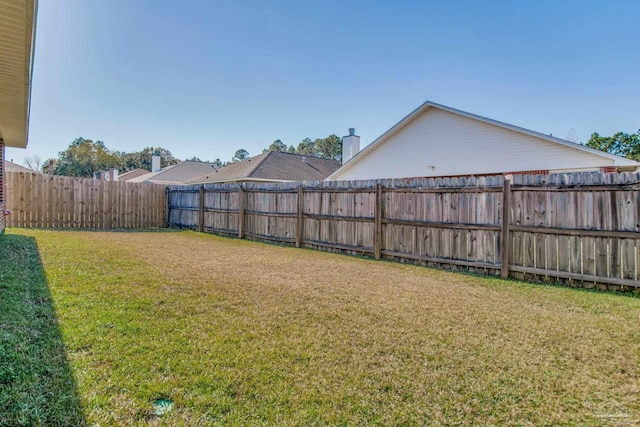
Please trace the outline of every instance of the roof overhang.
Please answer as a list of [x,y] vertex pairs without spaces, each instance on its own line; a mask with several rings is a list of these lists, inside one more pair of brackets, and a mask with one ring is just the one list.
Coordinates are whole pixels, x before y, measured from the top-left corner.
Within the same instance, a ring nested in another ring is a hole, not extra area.
[[31,87],[35,38],[37,0],[0,0],[0,139],[4,141],[6,146],[23,148],[27,146]]

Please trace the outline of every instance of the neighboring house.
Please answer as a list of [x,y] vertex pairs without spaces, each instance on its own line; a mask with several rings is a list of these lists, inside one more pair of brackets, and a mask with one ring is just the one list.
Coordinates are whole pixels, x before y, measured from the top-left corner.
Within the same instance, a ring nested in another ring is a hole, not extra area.
[[158,170],[135,177],[127,180],[130,182],[147,182],[166,185],[179,185],[184,184],[190,180],[214,170],[218,168],[215,164],[206,162],[190,161],[185,161],[160,169],[158,160]]
[[217,170],[213,170],[206,174],[187,182],[187,184],[212,183],[257,182],[290,182],[323,180],[340,167],[340,163],[334,160],[288,153],[270,151],[236,163],[232,163]]
[[5,164],[5,172],[14,172],[33,173],[40,173],[31,169],[17,164],[10,161],[6,161]]
[[[327,180],[365,180],[369,179],[508,174],[598,171],[606,172],[625,171],[635,171],[640,165],[635,161],[593,149],[555,137],[543,134],[427,101],[358,153],[359,137],[352,135],[343,138],[343,166],[330,176]],[[345,152],[349,145],[354,150]]]
[[119,175],[118,180],[119,181],[128,181],[141,176],[149,173],[149,171],[144,169],[143,169],[138,168],[136,169],[131,170]]
[[36,0],[0,0],[0,154],[0,234],[4,231],[6,224],[5,147],[27,148],[32,69],[33,65],[35,23],[37,6]]

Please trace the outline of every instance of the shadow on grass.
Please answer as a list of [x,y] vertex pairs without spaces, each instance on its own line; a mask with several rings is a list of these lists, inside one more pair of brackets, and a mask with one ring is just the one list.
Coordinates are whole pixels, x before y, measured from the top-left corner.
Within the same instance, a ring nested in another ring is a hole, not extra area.
[[0,425],[52,425],[79,426],[86,425],[74,379],[70,370],[44,270],[34,238],[16,235],[0,235]]

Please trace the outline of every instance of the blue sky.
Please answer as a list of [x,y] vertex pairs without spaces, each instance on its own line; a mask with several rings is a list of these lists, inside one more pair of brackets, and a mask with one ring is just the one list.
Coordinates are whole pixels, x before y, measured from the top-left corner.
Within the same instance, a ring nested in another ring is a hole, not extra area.
[[131,152],[153,145],[169,149],[176,157],[229,160],[239,147],[257,155],[276,138],[294,146],[305,137],[318,138],[334,133],[343,136],[349,127],[355,127],[365,146],[426,100],[563,138],[573,135],[585,142],[593,131],[607,136],[617,131],[635,132],[640,126],[640,34],[637,29],[640,1],[402,1],[305,1],[193,0],[179,2],[166,0],[51,0],[39,2],[29,144],[26,150],[7,148],[7,157],[21,164],[25,156],[54,157],[78,136],[103,141],[112,150]]

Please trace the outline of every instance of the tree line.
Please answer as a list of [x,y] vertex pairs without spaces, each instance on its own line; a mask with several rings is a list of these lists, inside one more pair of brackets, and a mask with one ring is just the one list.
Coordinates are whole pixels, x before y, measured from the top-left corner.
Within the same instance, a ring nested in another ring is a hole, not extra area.
[[[269,151],[282,152],[310,156],[335,160],[340,162],[342,159],[342,141],[337,135],[333,134],[325,138],[318,138],[314,140],[307,138],[303,139],[296,147],[292,145],[287,145],[278,138],[266,148],[262,150],[262,154]],[[223,163],[218,158],[213,162],[221,166],[232,163],[239,162],[249,157],[250,153],[245,149],[241,148],[236,151],[230,162]],[[199,160],[197,157],[193,159]]]
[[161,167],[177,164],[181,160],[174,157],[169,150],[161,147],[147,147],[139,151],[129,153],[109,150],[103,141],[87,139],[80,137],[71,142],[67,149],[59,152],[56,158],[41,162],[38,156],[25,157],[24,164],[36,171],[44,171],[53,160],[54,168],[53,173],[57,175],[84,177],[92,177],[95,172],[117,168],[121,173],[139,168],[151,171],[151,159],[154,154],[160,155]]
[[318,157],[340,161],[342,160],[342,145],[341,140],[337,135],[333,134],[325,138],[320,138],[313,140],[306,138],[299,143],[296,148],[292,145],[288,146],[279,139],[276,140],[266,149],[262,152],[270,151],[274,151],[291,153]]
[[[95,172],[105,171],[115,167],[121,173],[136,169],[151,170],[152,155],[159,155],[162,168],[179,163],[181,160],[173,156],[169,149],[158,147],[146,147],[139,151],[127,153],[108,149],[103,141],[87,139],[80,137],[72,141],[68,148],[59,152],[56,158],[42,162],[38,156],[29,156],[24,158],[24,164],[35,171],[43,171],[53,159],[54,168],[53,173],[57,175],[84,177],[92,177]],[[341,159],[341,139],[334,134],[324,138],[320,138],[313,140],[306,138],[299,143],[297,147],[288,146],[278,139],[262,152],[271,150],[325,158],[339,160]],[[249,152],[244,149],[238,149],[230,160],[225,162],[217,158],[213,161],[206,161],[221,167],[232,163],[239,162],[249,157]],[[203,161],[195,156],[185,160],[196,161]]]
[[640,129],[636,133],[630,134],[622,132],[616,132],[613,136],[607,137],[600,136],[598,133],[593,133],[586,145],[586,146],[620,156],[629,158],[633,160],[640,161]]
[[[109,150],[101,140],[94,141],[80,137],[74,140],[65,151],[60,151],[54,161],[54,174],[59,175],[85,177],[92,177],[94,172],[116,168],[122,173],[136,169],[151,170],[151,159],[154,154],[159,155],[162,168],[181,162],[169,150],[161,147],[147,147],[139,151],[129,153]],[[325,158],[341,161],[342,155],[342,147],[341,140],[337,135],[333,134],[323,138],[311,139],[306,137],[296,146],[286,144],[279,139],[275,140],[261,152],[274,151]],[[638,132],[630,134],[623,132],[618,132],[611,136],[602,136],[594,132],[584,145],[603,151],[635,160],[640,161],[640,129]],[[248,150],[240,148],[229,161],[222,161],[218,158],[213,161],[207,161],[221,167],[226,165],[244,160],[250,156]],[[41,171],[48,165],[49,161],[41,162],[37,155],[24,158],[25,165],[36,171]],[[196,156],[186,160],[201,161]]]

